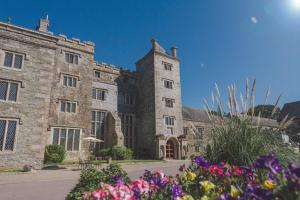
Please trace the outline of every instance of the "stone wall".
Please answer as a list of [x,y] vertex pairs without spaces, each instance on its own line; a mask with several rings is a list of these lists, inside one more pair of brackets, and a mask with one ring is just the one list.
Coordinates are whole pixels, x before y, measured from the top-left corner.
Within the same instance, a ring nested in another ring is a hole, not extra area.
[[[12,26],[0,23],[0,79],[15,81],[19,83],[17,102],[0,101],[0,118],[8,118],[17,119],[18,121],[14,151],[0,151],[0,167],[21,167],[25,164],[31,164],[37,167],[41,166],[44,154],[44,150],[47,140],[48,117],[50,98],[51,84],[54,77],[52,71],[55,65],[55,56],[56,50],[55,45],[56,39],[51,37],[25,30],[16,28]],[[21,70],[3,67],[4,59],[4,53],[6,51],[22,54],[24,58]]]

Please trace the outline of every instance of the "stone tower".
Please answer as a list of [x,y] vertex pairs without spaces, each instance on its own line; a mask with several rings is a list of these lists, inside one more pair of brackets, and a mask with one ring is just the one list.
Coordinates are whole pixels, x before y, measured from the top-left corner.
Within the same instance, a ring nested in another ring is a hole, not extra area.
[[185,141],[180,140],[182,133],[182,111],[181,94],[180,71],[180,63],[177,57],[177,48],[173,47],[170,54],[163,49],[154,38],[152,41],[152,49],[141,59],[136,63],[138,76],[139,100],[137,111],[137,117],[139,121],[138,126],[139,131],[137,136],[139,142],[137,145],[141,154],[145,153],[145,156],[149,156],[157,158],[180,159],[182,156],[182,146]]

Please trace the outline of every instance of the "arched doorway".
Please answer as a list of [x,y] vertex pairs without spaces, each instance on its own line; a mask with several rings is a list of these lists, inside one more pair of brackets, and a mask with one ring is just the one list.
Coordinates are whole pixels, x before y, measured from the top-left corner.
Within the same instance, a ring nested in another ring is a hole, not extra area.
[[166,158],[169,159],[174,159],[175,157],[175,145],[173,141],[172,140],[168,140],[166,144]]

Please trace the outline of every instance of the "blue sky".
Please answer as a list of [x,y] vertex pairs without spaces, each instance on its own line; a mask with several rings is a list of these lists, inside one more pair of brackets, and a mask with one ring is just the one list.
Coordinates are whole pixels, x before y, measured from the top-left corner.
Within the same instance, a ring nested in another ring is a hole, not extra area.
[[183,104],[192,107],[203,107],[203,98],[210,98],[214,83],[218,83],[224,99],[228,85],[235,83],[238,89],[243,90],[245,78],[257,79],[256,103],[263,103],[266,90],[271,85],[270,103],[275,102],[278,95],[283,92],[281,106],[285,102],[300,100],[300,7],[291,6],[291,0],[138,0],[76,1],[40,0],[15,1],[1,0],[0,15],[0,20],[5,22],[9,15],[12,19],[12,23],[34,29],[39,18],[48,15],[50,20],[50,30],[56,34],[63,34],[83,40],[90,40],[96,42],[96,60],[117,65],[131,69],[135,69],[135,62],[145,54],[150,49],[150,39],[155,37],[166,50],[175,44],[178,48],[178,53],[181,60],[181,72]]

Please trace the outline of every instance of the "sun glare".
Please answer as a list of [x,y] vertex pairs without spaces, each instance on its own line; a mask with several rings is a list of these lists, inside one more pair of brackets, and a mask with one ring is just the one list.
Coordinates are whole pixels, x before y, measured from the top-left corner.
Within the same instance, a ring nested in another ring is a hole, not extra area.
[[300,0],[291,0],[291,6],[296,9],[300,9]]

